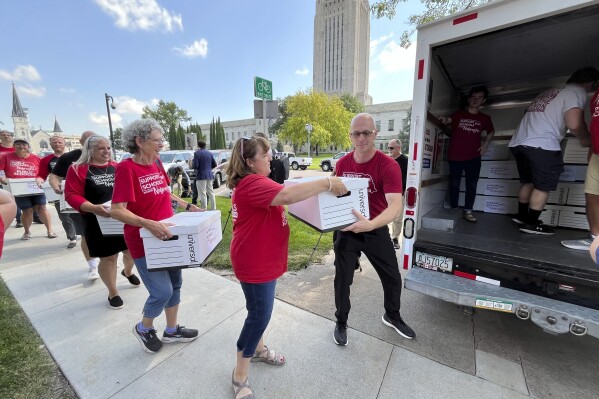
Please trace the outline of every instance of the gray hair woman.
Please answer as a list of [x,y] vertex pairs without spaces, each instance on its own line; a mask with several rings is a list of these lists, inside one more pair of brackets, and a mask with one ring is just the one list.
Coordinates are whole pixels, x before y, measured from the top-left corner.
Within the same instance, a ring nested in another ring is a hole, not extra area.
[[[198,330],[186,328],[177,324],[177,318],[182,280],[181,270],[156,271],[148,272],[144,248],[140,233],[142,227],[148,230],[158,239],[165,240],[173,236],[166,224],[159,221],[173,216],[172,201],[176,202],[179,207],[188,211],[199,212],[201,209],[170,193],[169,179],[159,158],[159,153],[163,148],[165,142],[163,128],[153,119],[143,119],[130,123],[123,132],[122,139],[125,147],[133,156],[120,162],[117,166],[111,212],[115,218],[125,223],[124,237],[145,286],[150,294],[144,306],[142,320],[133,327],[133,332],[144,351],[155,354],[162,346],[162,342],[189,342],[197,338]],[[154,319],[160,315],[164,309],[167,325],[162,336],[162,341],[158,339],[153,323]]]
[[65,199],[72,207],[81,213],[84,224],[84,236],[88,246],[90,256],[100,258],[98,269],[101,278],[108,290],[108,304],[113,309],[119,309],[123,307],[123,301],[119,294],[116,284],[118,253],[123,252],[124,269],[121,274],[127,278],[132,285],[139,286],[141,281],[132,273],[133,261],[122,236],[104,236],[99,225],[98,217],[107,218],[111,217],[109,210],[102,205],[111,200],[113,189],[116,164],[111,158],[111,146],[107,138],[99,135],[92,135],[83,144],[81,157],[70,167],[67,173],[65,185]]

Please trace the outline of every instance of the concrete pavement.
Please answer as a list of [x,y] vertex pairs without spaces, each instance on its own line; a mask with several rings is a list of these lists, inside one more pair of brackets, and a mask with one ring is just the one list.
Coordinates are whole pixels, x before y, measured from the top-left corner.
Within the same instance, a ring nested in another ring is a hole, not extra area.
[[[30,319],[64,374],[81,398],[134,398],[151,397],[233,398],[230,380],[235,360],[235,342],[245,316],[243,293],[237,283],[203,269],[185,269],[179,320],[181,324],[199,329],[200,337],[190,344],[167,344],[157,355],[143,352],[131,332],[147,295],[145,287],[133,288],[120,274],[118,281],[125,308],[114,311],[107,306],[107,292],[100,280],[87,282],[87,265],[79,249],[65,250],[67,242],[54,209],[50,207],[57,239],[46,239],[43,225],[33,225],[31,241],[20,241],[23,230],[12,227],[7,231],[3,258],[0,262],[0,274]],[[404,340],[381,323],[382,301],[379,285],[356,283],[352,295],[354,306],[351,316],[348,347],[335,346],[332,337],[334,322],[329,319],[333,299],[330,258],[326,264],[312,267],[316,274],[288,273],[278,286],[276,302],[272,320],[266,335],[267,344],[285,354],[288,363],[281,368],[259,363],[251,366],[250,382],[257,398],[429,398],[521,398],[530,395],[520,365],[511,359],[472,349],[469,356],[460,356],[453,344],[465,346],[459,336],[465,334],[472,339],[472,330],[453,319],[454,326],[447,326],[447,341],[432,342],[426,327],[432,314],[410,314],[407,319],[419,335],[415,341]],[[159,317],[155,323],[159,333],[165,327],[164,317]],[[438,302],[439,314],[446,312],[450,305]],[[375,280],[367,271],[361,281]],[[404,301],[415,294],[405,292]],[[319,307],[305,305],[318,301]]]

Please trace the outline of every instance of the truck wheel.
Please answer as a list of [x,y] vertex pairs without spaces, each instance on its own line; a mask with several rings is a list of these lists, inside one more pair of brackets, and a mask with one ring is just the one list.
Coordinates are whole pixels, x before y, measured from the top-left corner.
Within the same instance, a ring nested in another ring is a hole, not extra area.
[[325,172],[331,171],[330,170],[331,168],[329,163],[324,163],[321,165],[321,169]]
[[303,165],[301,166],[300,167],[301,170],[306,170],[307,168],[307,166]]
[[291,165],[291,166],[293,170],[297,170],[299,169],[299,165],[298,163],[294,161]]

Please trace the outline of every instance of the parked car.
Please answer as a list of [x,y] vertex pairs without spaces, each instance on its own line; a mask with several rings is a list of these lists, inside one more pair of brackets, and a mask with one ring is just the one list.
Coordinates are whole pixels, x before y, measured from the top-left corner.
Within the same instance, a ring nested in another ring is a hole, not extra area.
[[323,171],[327,172],[329,171],[333,171],[336,164],[338,160],[350,152],[340,152],[336,154],[331,158],[326,158],[322,160],[321,161],[320,166]]
[[291,152],[281,152],[289,159],[289,163],[292,169],[295,170],[301,169],[302,170],[306,170],[308,166],[310,166],[312,162],[312,158],[310,157],[296,157],[295,153]]
[[220,187],[226,180],[227,176],[226,171],[226,167],[230,158],[231,154],[231,150],[210,150],[216,160],[217,166],[213,169],[214,179],[213,187],[216,188]]

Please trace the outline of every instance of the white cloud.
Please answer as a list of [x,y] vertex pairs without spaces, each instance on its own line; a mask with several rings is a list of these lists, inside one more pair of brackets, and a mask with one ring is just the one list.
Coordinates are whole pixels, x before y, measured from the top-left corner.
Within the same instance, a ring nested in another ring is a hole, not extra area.
[[304,68],[300,70],[299,68],[297,71],[296,69],[295,74],[300,75],[308,75],[309,71],[307,67],[304,67]]
[[16,81],[24,80],[25,81],[37,81],[41,80],[41,76],[35,67],[31,65],[18,65],[12,72],[4,70],[0,70],[0,78],[2,79]]
[[154,107],[156,107],[159,103],[160,100],[156,98],[154,98],[150,100],[150,104]]
[[42,97],[44,96],[46,92],[46,88],[44,87],[22,86],[19,86],[18,85],[17,90],[20,95],[31,97]]
[[200,57],[204,58],[207,56],[208,48],[208,43],[206,39],[202,38],[202,39],[194,41],[191,45],[186,45],[182,48],[174,47],[173,50],[177,53],[185,57],[192,58],[196,57]]
[[171,32],[175,30],[183,30],[182,19],[181,15],[176,15],[169,11],[159,6],[156,0],[95,0],[103,11],[115,19],[115,25],[120,28],[132,31],[141,30],[149,31],[160,30]]
[[[104,127],[108,127],[108,118],[106,114],[100,114],[93,112],[88,115],[90,120],[91,121],[96,124]],[[111,121],[114,128],[121,127],[122,117],[117,113],[111,111]]]
[[416,45],[411,45],[407,50],[394,41],[387,43],[376,58],[384,73],[388,73],[412,70],[414,69],[416,53]]
[[133,114],[141,116],[143,112],[143,108],[148,105],[146,102],[142,101],[126,96],[114,97],[114,103],[117,108],[113,113],[128,114]]
[[76,90],[72,88],[59,88],[60,92],[70,94],[72,94],[76,93]]
[[384,35],[377,39],[374,39],[370,41],[370,53],[372,57],[377,51],[379,45],[384,43],[390,39],[394,36],[394,35],[393,31],[387,35]]

